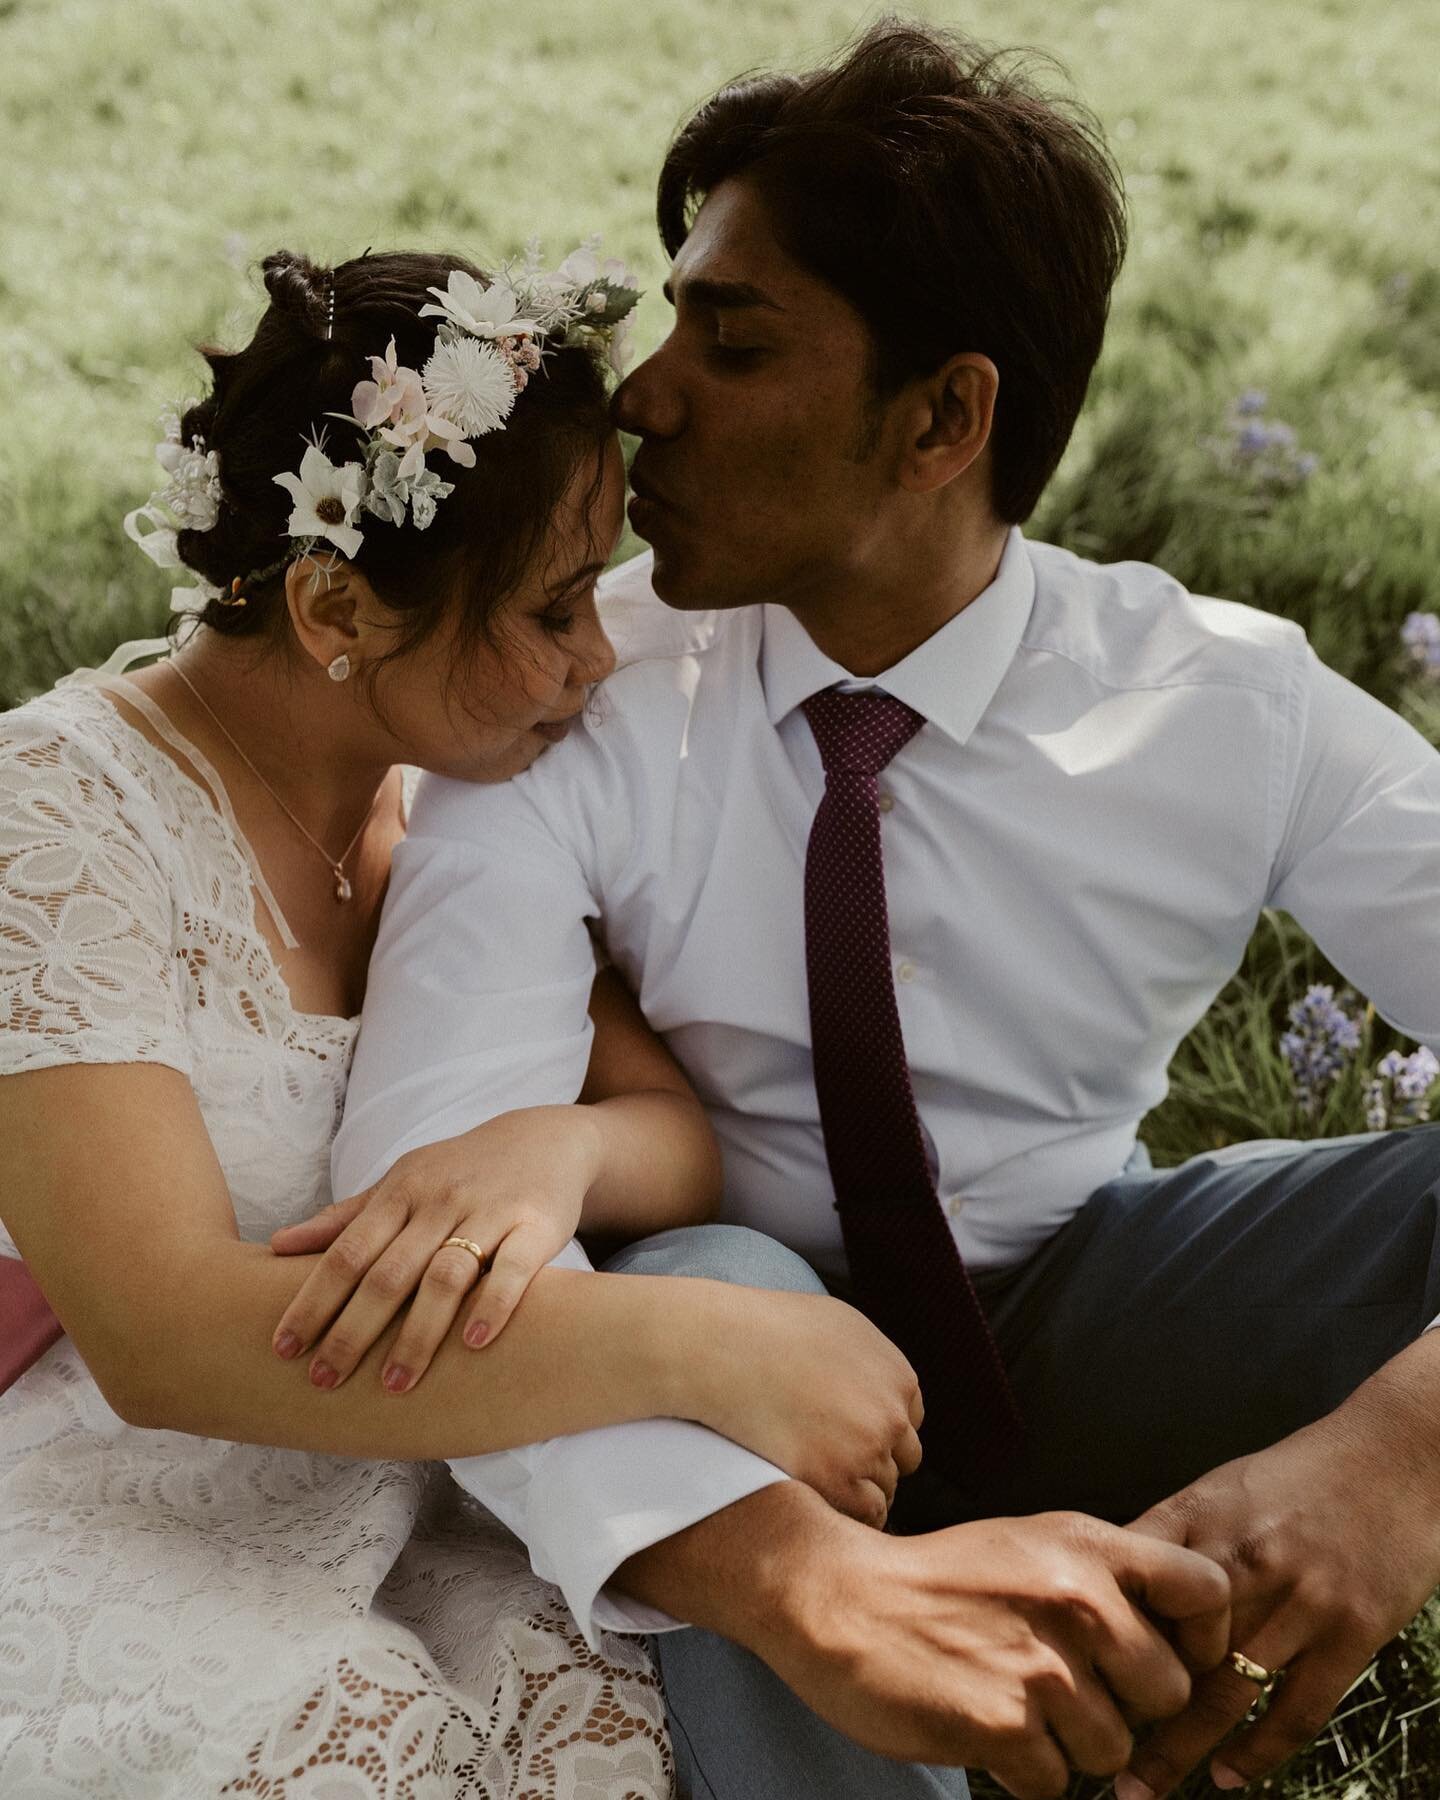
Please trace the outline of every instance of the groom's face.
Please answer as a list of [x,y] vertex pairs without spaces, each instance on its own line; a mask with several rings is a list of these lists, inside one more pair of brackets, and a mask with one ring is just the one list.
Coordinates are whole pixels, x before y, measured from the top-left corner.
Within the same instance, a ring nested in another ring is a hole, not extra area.
[[671,335],[623,383],[614,400],[617,423],[641,439],[632,469],[631,523],[655,548],[655,590],[671,604],[683,608],[731,607],[758,601],[803,602],[883,556],[895,490],[872,428],[869,333],[859,314],[836,292],[795,263],[778,244],[763,202],[744,177],[723,182],[707,197],[673,266],[666,291],[676,311]]

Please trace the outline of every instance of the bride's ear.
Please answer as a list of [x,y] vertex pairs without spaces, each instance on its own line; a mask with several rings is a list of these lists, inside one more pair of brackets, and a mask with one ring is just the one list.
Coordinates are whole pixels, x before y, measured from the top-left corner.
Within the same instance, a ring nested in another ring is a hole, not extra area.
[[351,669],[364,659],[383,609],[366,577],[336,553],[317,552],[294,561],[286,571],[286,603],[294,633],[303,652],[327,671],[339,656],[348,657]]

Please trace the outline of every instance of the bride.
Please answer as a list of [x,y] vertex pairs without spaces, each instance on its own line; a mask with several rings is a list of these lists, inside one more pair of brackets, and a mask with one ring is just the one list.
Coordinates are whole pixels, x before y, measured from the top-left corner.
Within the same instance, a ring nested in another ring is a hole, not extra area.
[[[278,1328],[320,1263],[301,1238],[266,1240],[329,1202],[328,1170],[387,873],[417,767],[479,782],[509,779],[553,746],[615,660],[595,607],[595,584],[620,532],[624,471],[607,414],[605,367],[637,296],[621,271],[583,251],[549,274],[528,258],[494,280],[454,256],[368,255],[325,272],[285,252],[266,259],[267,310],[245,350],[208,353],[214,389],[166,433],[166,487],[125,523],[156,562],[193,571],[177,642],[132,646],[0,719],[0,1127],[6,1147],[0,1255],[24,1257],[67,1331],[0,1399],[0,1793],[36,1799],[227,1795],[343,1800],[388,1796],[663,1796],[672,1784],[662,1698],[639,1640],[614,1638],[596,1655],[515,1541],[452,1482],[442,1460],[666,1413],[712,1425],[821,1489],[847,1456],[846,1398],[897,1380],[897,1353],[857,1314],[830,1298],[546,1267],[578,1229],[624,1240],[712,1216],[719,1163],[700,1105],[613,975],[596,979],[591,1073],[577,1104],[517,1114],[411,1157],[388,1178],[416,1193],[459,1172],[484,1201],[485,1239],[401,1240],[393,1281],[418,1300],[343,1376],[313,1352],[287,1358]],[[457,1327],[467,1291],[484,1296],[489,1338],[472,1350]],[[405,1359],[426,1372],[400,1405]],[[139,651],[168,653],[126,676]]]

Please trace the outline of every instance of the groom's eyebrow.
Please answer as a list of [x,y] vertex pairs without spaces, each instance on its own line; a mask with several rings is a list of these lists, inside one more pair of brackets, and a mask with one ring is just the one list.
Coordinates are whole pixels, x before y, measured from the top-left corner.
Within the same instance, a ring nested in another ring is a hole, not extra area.
[[[688,303],[718,310],[730,310],[757,307],[783,312],[784,308],[763,290],[749,283],[698,277],[681,282],[683,295]],[[661,291],[672,306],[676,303],[673,283],[667,279]]]

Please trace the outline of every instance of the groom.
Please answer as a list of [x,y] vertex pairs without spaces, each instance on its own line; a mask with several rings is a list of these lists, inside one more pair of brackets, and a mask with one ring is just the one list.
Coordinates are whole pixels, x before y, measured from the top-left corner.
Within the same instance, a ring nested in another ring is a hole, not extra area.
[[[1060,1795],[1070,1766],[1121,1775],[1122,1800],[1166,1793],[1206,1755],[1222,1788],[1257,1780],[1321,1728],[1350,1682],[1440,1582],[1440,1262],[1440,1135],[1431,1130],[1203,1158],[1157,1175],[1135,1143],[1174,1049],[1236,967],[1262,905],[1287,909],[1404,1032],[1440,1045],[1440,758],[1395,717],[1320,665],[1288,622],[1189,594],[1153,567],[1091,565],[1019,533],[1066,445],[1099,349],[1125,233],[1115,172],[1086,121],[940,32],[881,24],[833,68],[728,88],[682,128],[659,178],[675,329],[617,394],[617,422],[638,437],[631,520],[655,551],[612,582],[617,649],[643,653],[607,686],[600,717],[505,788],[430,782],[396,862],[334,1174],[337,1194],[358,1192],[405,1150],[511,1107],[575,1097],[588,1055],[589,918],[707,1105],[725,1154],[729,1226],[661,1235],[608,1266],[818,1287],[812,1268],[884,1324],[922,1376],[927,1465],[899,1491],[900,1537],[853,1524],[737,1447],[678,1422],[620,1427],[457,1466],[459,1477],[518,1530],[586,1628],[654,1630],[684,1779],[697,1795],[963,1793],[955,1763],[985,1764],[1022,1797]],[[1217,1603],[1200,1561],[1153,1563],[1160,1539],[1204,1553],[1232,1580],[1231,1655],[1192,1690],[1146,1616],[1179,1621]],[[1161,1723],[1133,1754],[1121,1715]],[[1224,1741],[1277,1676],[1262,1722]]]

